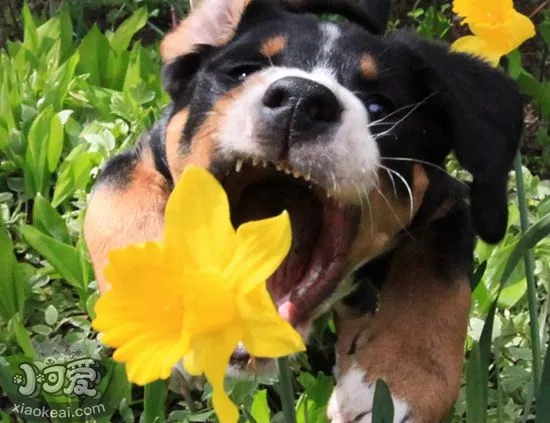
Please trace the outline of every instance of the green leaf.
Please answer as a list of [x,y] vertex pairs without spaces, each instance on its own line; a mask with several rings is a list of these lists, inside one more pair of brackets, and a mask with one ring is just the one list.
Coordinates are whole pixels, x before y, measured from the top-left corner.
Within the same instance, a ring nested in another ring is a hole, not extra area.
[[253,401],[250,412],[256,423],[270,423],[270,410],[268,405],[267,396],[267,390],[263,389],[264,390],[259,390],[255,393]]
[[126,50],[127,50],[134,35],[142,28],[146,25],[148,18],[148,13],[147,8],[143,7],[136,11],[118,27],[110,40],[111,48],[118,54]]
[[16,258],[13,252],[13,244],[9,235],[2,222],[0,213],[0,293],[0,314],[5,320],[9,320],[18,312],[22,314],[25,301],[25,284],[16,277]]
[[70,58],[53,73],[49,80],[50,84],[50,87],[46,95],[44,103],[47,105],[53,105],[55,110],[59,110],[63,108],[64,101],[67,95],[69,88],[74,76],[76,68],[80,59],[80,55],[79,52],[75,52]]
[[30,128],[25,156],[25,188],[28,196],[34,198],[39,192],[46,197],[49,193],[51,174],[59,161],[63,144],[63,129],[59,118],[50,107],[37,116]]
[[91,177],[90,171],[100,160],[101,156],[99,153],[81,152],[85,150],[85,145],[80,145],[75,148],[60,167],[52,201],[53,207],[57,207],[72,195],[77,189],[85,189],[90,181]]
[[549,235],[550,235],[550,214],[545,216],[533,225],[523,234],[510,255],[502,273],[500,280],[500,288],[504,287],[519,261],[523,258],[525,252],[532,248]]
[[482,423],[486,422],[487,415],[488,393],[489,369],[494,321],[494,317],[496,312],[497,301],[493,301],[483,328],[479,343],[475,343],[471,351],[466,370],[467,419],[467,423]]
[[304,392],[297,408],[296,414],[298,423],[328,423],[327,412],[327,407],[330,396],[334,386],[332,377],[320,373],[314,376],[306,372],[301,372],[297,379],[304,388]]
[[507,56],[508,58],[508,72],[510,76],[514,79],[518,78],[522,69],[521,55],[518,49],[517,49],[513,51]]
[[63,128],[61,121],[58,115],[54,114],[51,118],[49,131],[49,138],[47,148],[47,152],[48,168],[49,172],[53,173],[57,168],[61,155],[63,148],[64,139]]
[[51,205],[51,204],[39,194],[35,199],[33,211],[33,225],[43,233],[50,236],[59,241],[66,244],[70,244],[70,236],[65,222],[63,219]]
[[33,358],[35,357],[35,353],[28,330],[24,326],[22,322],[19,314],[15,314],[12,318],[9,323],[9,327],[15,335],[18,344],[21,348],[24,354],[28,357]]
[[105,71],[105,67],[107,62],[106,58],[111,51],[111,48],[107,39],[99,30],[95,24],[90,31],[86,35],[83,39],[78,49],[80,60],[77,67],[78,73],[89,75],[88,79],[89,83],[98,86],[102,84],[102,75]]
[[148,423],[163,422],[165,419],[165,404],[167,392],[167,385],[164,381],[160,380],[144,386],[145,387],[144,398],[144,423]]
[[57,321],[59,316],[59,314],[57,310],[54,305],[51,304],[46,308],[45,313],[45,321],[49,326],[53,326]]
[[23,45],[25,49],[31,52],[38,50],[39,45],[37,29],[36,24],[27,3],[25,3],[22,10],[23,23],[24,29]]
[[376,383],[373,406],[372,415],[372,423],[392,423],[394,420],[394,406],[390,391],[386,383],[382,379],[378,379]]
[[29,244],[49,262],[54,268],[68,283],[81,290],[86,289],[84,286],[80,256],[76,248],[72,247],[44,234],[31,226],[25,225],[21,225],[20,229],[21,233]]

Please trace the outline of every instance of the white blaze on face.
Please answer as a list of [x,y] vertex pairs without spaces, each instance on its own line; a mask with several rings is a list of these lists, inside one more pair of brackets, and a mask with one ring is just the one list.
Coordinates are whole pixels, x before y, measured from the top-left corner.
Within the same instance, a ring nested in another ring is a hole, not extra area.
[[297,151],[290,150],[289,159],[310,168],[314,177],[316,171],[323,174],[328,186],[323,187],[342,202],[359,203],[375,187],[376,175],[380,159],[379,151],[374,137],[369,128],[369,115],[363,103],[349,90],[338,82],[329,68],[316,67],[311,73],[297,68],[278,67],[274,66],[254,74],[249,84],[245,81],[242,91],[238,92],[230,108],[222,119],[218,144],[219,151],[226,157],[250,157],[268,160],[277,160],[278,158],[266,157],[263,150],[266,141],[260,142],[255,130],[256,125],[259,120],[259,112],[263,106],[262,97],[270,85],[281,78],[290,77],[298,77],[312,80],[330,89],[335,95],[342,107],[341,121],[336,123],[330,137],[319,142],[312,140],[311,144],[303,143]]

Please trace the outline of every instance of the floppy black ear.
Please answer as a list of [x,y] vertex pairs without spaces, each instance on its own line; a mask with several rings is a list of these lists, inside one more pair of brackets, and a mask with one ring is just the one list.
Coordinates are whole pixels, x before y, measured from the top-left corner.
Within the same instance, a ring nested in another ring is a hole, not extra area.
[[[415,39],[397,34],[400,41],[406,43],[413,54],[413,72],[418,84],[423,85],[434,93],[430,101],[435,104],[440,114],[434,118],[441,119],[446,128],[444,136],[449,135],[450,139],[437,141],[443,145],[448,144],[441,152],[446,155],[452,148],[458,160],[473,176],[470,196],[472,216],[476,230],[483,240],[490,243],[495,243],[501,240],[505,234],[508,220],[507,197],[507,185],[508,173],[512,166],[519,144],[523,123],[523,102],[515,83],[502,71],[491,67],[481,60],[465,54],[449,52],[448,47]],[[442,147],[438,145],[434,150]]]
[[285,5],[295,11],[310,12],[319,14],[326,13],[338,14],[362,26],[374,34],[382,34],[385,32],[389,17],[391,5],[391,0],[282,0]]

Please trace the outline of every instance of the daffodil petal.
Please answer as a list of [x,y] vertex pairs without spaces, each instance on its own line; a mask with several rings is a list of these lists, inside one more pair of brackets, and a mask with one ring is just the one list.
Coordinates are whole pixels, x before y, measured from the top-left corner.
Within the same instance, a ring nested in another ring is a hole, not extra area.
[[183,357],[183,365],[186,372],[193,376],[200,376],[204,371],[200,364],[200,360],[198,360],[195,352],[192,352]]
[[280,316],[265,286],[258,285],[242,297],[239,302],[239,307],[244,324],[244,332],[242,340],[246,348],[253,356],[270,358],[281,357],[303,351],[306,349],[303,341],[301,337],[291,325]]
[[504,53],[503,51],[492,50],[488,44],[482,39],[476,36],[467,36],[457,39],[451,46],[451,50],[456,52],[467,53],[478,57],[488,62],[494,67],[498,66],[500,59]]
[[237,423],[239,415],[238,409],[230,400],[224,389],[224,381],[226,372],[230,357],[239,340],[239,336],[232,331],[225,331],[213,335],[201,337],[193,342],[193,348],[195,355],[195,359],[199,362],[198,366],[202,368],[208,381],[212,386],[213,392],[212,394],[213,406],[220,423]]
[[139,336],[115,351],[113,355],[113,360],[126,364],[127,374],[130,381],[139,385],[143,385],[159,379],[166,379],[170,376],[172,369],[188,350],[188,340],[182,339],[178,344],[168,345],[146,334],[140,337]]
[[212,267],[222,270],[228,264],[234,251],[235,239],[235,232],[231,224],[228,199],[226,194],[219,182],[206,170],[197,166],[188,166],[183,173],[167,203],[164,234],[166,249],[171,261],[178,266],[188,266],[195,270],[200,270]]
[[247,222],[238,228],[235,254],[225,273],[227,278],[241,285],[241,290],[246,291],[261,283],[265,282],[280,265],[288,253],[291,245],[292,235],[289,214],[285,211],[278,216],[258,221]]

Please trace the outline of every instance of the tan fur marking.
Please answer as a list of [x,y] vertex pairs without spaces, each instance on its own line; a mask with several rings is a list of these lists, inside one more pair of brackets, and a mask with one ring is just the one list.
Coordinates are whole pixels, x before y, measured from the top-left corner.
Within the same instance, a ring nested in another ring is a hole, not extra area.
[[191,53],[195,50],[196,46],[200,44],[205,45],[220,46],[229,42],[234,35],[243,13],[245,9],[251,0],[203,0],[191,13],[187,18],[183,20],[177,28],[166,36],[161,44],[160,50],[164,63],[170,63],[180,56]]
[[212,162],[213,156],[217,146],[217,140],[219,132],[223,125],[222,121],[227,114],[227,110],[231,108],[236,98],[253,84],[260,83],[262,77],[259,75],[252,75],[242,84],[228,92],[217,100],[208,116],[192,139],[189,154],[183,156],[180,154],[175,156],[174,162],[170,164],[170,168],[174,181],[177,182],[184,168],[191,164],[208,168]]
[[[464,343],[466,335],[471,296],[467,274],[453,281],[442,281],[434,272],[434,262],[438,258],[430,253],[433,233],[428,226],[425,231],[395,249],[389,273],[379,297],[379,310],[375,315],[358,316],[341,304],[336,307],[338,337],[337,350],[339,359],[338,372],[342,374],[355,365],[365,371],[368,382],[373,382],[382,377],[388,384],[393,395],[408,404],[412,410],[415,423],[431,423],[441,421],[456,399],[460,386]],[[355,354],[348,355],[351,345],[355,340]]]
[[280,36],[275,36],[270,38],[264,42],[261,48],[261,54],[267,57],[272,57],[276,55],[281,53],[284,49],[286,44],[286,40],[283,36],[279,35]]
[[107,260],[107,254],[112,249],[134,243],[150,240],[159,240],[162,236],[165,205],[169,195],[164,178],[156,171],[151,151],[143,150],[140,161],[130,176],[131,180],[128,185],[120,188],[107,184],[99,185],[92,195],[87,211],[84,226],[84,233],[101,293],[109,289],[109,284],[105,279],[103,273]]
[[176,175],[180,175],[183,171],[183,155],[181,151],[181,144],[184,127],[188,119],[189,109],[185,108],[176,113],[171,119],[166,128],[166,152],[169,168],[173,178],[176,180]]
[[[397,233],[410,224],[411,214],[409,199],[402,199],[396,198],[392,188],[382,172],[379,172],[379,189],[373,191],[369,198],[370,208],[365,204],[364,211],[369,214],[364,216],[359,233],[349,255],[350,269],[381,254],[390,246],[391,241]],[[413,197],[413,209],[412,218],[417,213],[429,184],[428,178],[421,165],[415,164],[413,170],[413,181],[412,185]]]
[[360,61],[360,68],[363,75],[366,79],[373,79],[377,77],[378,71],[375,59],[369,54],[363,54],[363,55]]

